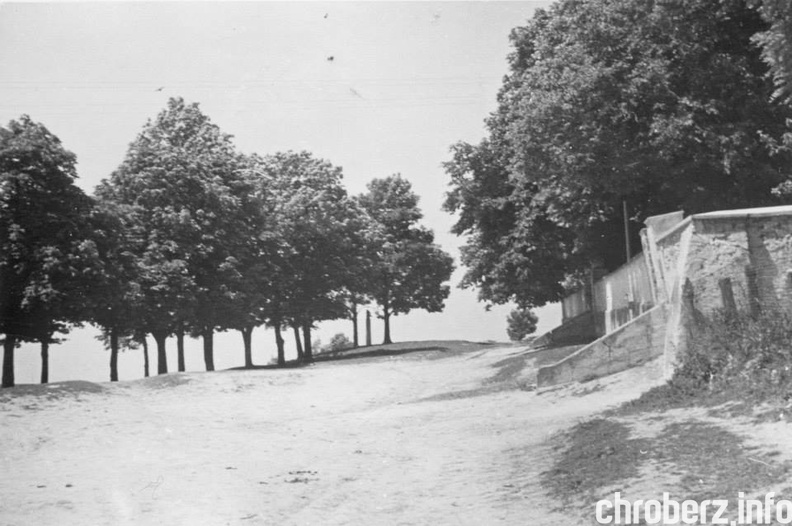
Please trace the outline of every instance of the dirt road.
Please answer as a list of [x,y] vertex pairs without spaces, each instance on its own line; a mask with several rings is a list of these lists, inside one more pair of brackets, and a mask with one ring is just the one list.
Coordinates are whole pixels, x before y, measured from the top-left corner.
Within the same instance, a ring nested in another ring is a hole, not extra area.
[[528,390],[535,371],[523,348],[503,347],[448,353],[429,351],[372,359],[329,362],[299,369],[242,371],[175,375],[119,384],[59,384],[0,396],[0,523],[6,525],[55,524],[360,525],[407,525],[572,524],[540,488],[537,475],[549,467],[553,433],[603,409],[634,397],[649,387],[646,368],[577,387],[542,393]]

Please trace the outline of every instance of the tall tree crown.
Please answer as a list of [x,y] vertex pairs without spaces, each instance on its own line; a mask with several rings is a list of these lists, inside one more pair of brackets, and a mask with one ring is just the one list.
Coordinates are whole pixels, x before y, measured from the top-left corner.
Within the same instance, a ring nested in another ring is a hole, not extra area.
[[778,204],[774,190],[789,179],[792,155],[780,146],[792,108],[772,100],[773,85],[754,38],[770,27],[745,0],[664,2],[636,0],[560,0],[511,33],[514,50],[509,58],[510,70],[498,96],[499,108],[488,118],[489,138],[479,145],[456,145],[446,169],[453,180],[445,208],[460,214],[454,232],[470,236],[461,256],[468,269],[463,286],[479,286],[482,300],[500,302],[515,300],[528,307],[559,299],[566,287],[593,263],[613,269],[624,262],[623,207],[628,206],[631,246],[639,246],[638,232],[645,217],[681,208],[688,213],[717,209]]
[[63,332],[82,319],[87,288],[98,271],[94,245],[89,238],[88,218],[94,203],[74,183],[76,176],[74,154],[64,149],[59,139],[44,126],[31,120],[27,115],[0,129],[0,333],[4,334],[5,348],[2,385],[14,385],[13,350],[16,341],[35,340],[50,343],[55,332]]

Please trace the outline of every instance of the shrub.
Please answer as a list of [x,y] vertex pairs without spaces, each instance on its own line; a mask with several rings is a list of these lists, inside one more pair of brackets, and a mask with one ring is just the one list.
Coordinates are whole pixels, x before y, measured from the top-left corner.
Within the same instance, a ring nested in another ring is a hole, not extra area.
[[353,343],[342,333],[337,333],[331,338],[330,342],[327,346],[323,348],[323,351],[328,352],[336,352],[346,350],[353,348]]
[[536,331],[538,318],[534,312],[530,309],[516,309],[511,311],[507,318],[507,333],[511,341],[520,341],[524,339],[530,334]]
[[709,319],[704,321],[700,335],[690,341],[672,381],[682,390],[707,388],[713,390],[736,388],[765,397],[786,394],[792,384],[792,321],[786,312],[767,310],[754,317],[746,313],[717,312]]
[[741,407],[749,407],[757,403],[767,402],[774,403],[785,402],[792,397],[792,320],[787,313],[767,311],[755,317],[746,313],[730,314],[718,311],[710,319],[702,320],[697,336],[689,342],[687,349],[680,357],[680,363],[671,380],[665,384],[651,389],[638,398],[621,406],[615,413],[621,415],[648,410],[665,410],[669,408],[697,405],[705,401],[716,405],[728,401],[739,401]]

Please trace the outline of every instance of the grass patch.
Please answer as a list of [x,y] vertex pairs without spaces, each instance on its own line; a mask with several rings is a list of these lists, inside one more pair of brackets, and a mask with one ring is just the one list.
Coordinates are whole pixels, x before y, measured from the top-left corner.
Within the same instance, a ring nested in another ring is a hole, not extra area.
[[[529,364],[534,368],[551,363],[555,363],[575,352],[583,346],[580,345],[569,346],[537,350],[529,350],[518,355],[509,357],[492,364],[491,367],[499,369],[494,375],[484,381],[484,385],[503,383],[512,381],[519,382],[519,378],[521,374]],[[530,383],[535,383],[535,377]],[[526,387],[521,385],[520,388]]]
[[713,406],[726,401],[725,397],[708,399],[708,392],[698,386],[691,388],[680,384],[676,377],[667,383],[650,389],[642,394],[639,398],[626,402],[619,407],[606,412],[606,416],[626,416],[646,412],[663,412],[670,409],[705,405],[708,401]]
[[[653,388],[636,400],[627,403],[612,414],[621,416],[647,411],[663,411],[680,407],[703,406],[727,408],[725,416],[751,414],[756,406],[766,406],[765,419],[778,418],[792,401],[792,319],[787,313],[767,310],[758,314],[717,312],[708,318],[699,314],[696,318],[694,337],[688,343],[673,377],[667,384]],[[712,410],[717,413],[722,409]]]
[[674,378],[679,388],[695,393],[727,397],[731,399],[753,401],[787,401],[792,399],[792,319],[785,311],[767,310],[760,313],[733,313],[717,310],[709,319],[698,315],[694,328],[695,337],[688,344]]
[[[726,499],[730,501],[730,510],[735,510],[739,492],[754,493],[786,483],[792,473],[792,463],[782,460],[777,451],[766,452],[745,446],[741,437],[713,423],[696,421],[675,422],[667,410],[691,407],[708,407],[707,416],[721,418],[751,418],[755,421],[787,419],[792,399],[792,320],[786,313],[766,312],[755,314],[718,312],[708,319],[698,316],[694,339],[689,342],[672,379],[664,385],[653,388],[637,399],[605,412],[601,418],[575,426],[567,433],[554,467],[543,475],[543,483],[561,503],[579,505],[589,519],[596,501],[619,490],[629,499],[630,488],[656,488],[656,494],[635,496],[639,498],[658,498],[667,490],[678,500]],[[632,438],[627,422],[636,415],[653,411],[657,416],[644,417],[654,428],[668,422],[659,433],[649,438]]]

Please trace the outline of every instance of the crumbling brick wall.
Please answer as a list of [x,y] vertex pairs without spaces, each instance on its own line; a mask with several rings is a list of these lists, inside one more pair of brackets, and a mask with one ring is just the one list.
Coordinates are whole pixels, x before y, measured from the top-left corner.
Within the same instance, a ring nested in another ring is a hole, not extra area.
[[764,309],[784,308],[792,312],[792,207],[773,207],[759,209],[723,211],[691,216],[689,225],[680,231],[689,235],[686,242],[683,235],[679,244],[679,275],[674,275],[672,293],[669,298],[670,312],[665,348],[666,376],[670,376],[689,338],[695,337],[696,316],[710,316],[718,309],[735,309],[754,312]]
[[685,274],[692,284],[696,307],[706,314],[716,309],[727,307],[724,303],[724,285],[728,282],[731,286],[736,308],[748,310],[759,308],[774,309],[779,308],[792,309],[792,214],[778,215],[747,215],[742,217],[714,216],[703,215],[693,217],[694,233],[691,240],[690,254]]

